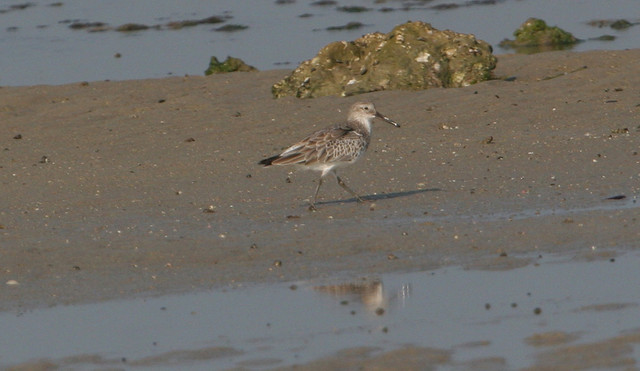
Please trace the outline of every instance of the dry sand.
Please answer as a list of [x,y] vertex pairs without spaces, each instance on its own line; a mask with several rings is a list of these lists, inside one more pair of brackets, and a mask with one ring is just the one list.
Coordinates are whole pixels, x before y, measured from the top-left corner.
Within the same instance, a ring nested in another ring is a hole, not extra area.
[[[267,282],[435,268],[453,263],[481,269],[504,269],[529,263],[524,257],[549,252],[591,256],[609,248],[634,249],[640,247],[640,229],[635,201],[640,185],[640,50],[568,52],[500,56],[496,77],[513,79],[490,81],[465,88],[378,92],[349,98],[272,99],[269,88],[288,71],[228,74],[209,77],[180,77],[133,81],[76,83],[62,86],[0,87],[0,179],[3,197],[0,201],[0,309],[9,310],[179,292],[253,282]],[[350,186],[370,201],[360,205],[332,181],[323,186],[318,212],[307,211],[307,202],[315,188],[317,173],[297,172],[291,175],[288,168],[261,168],[257,162],[317,129],[342,120],[349,105],[358,100],[372,100],[380,111],[404,125],[399,130],[377,121],[370,150],[361,162],[340,172]],[[624,200],[605,200],[615,195],[626,195]]]

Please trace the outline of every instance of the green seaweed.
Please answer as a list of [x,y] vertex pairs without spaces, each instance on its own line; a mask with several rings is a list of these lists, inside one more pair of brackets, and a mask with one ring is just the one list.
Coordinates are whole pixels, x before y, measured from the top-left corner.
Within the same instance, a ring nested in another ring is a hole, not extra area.
[[576,44],[579,40],[575,38],[572,34],[556,26],[551,27],[547,25],[545,21],[537,18],[530,18],[514,31],[515,40],[503,40],[499,45],[509,47],[534,46],[543,46],[566,45]]
[[617,30],[621,30],[626,29],[634,25],[630,22],[626,20],[622,19],[621,19],[614,22],[610,25],[611,28]]
[[119,32],[133,32],[137,31],[146,30],[150,28],[149,26],[143,24],[127,23],[129,24],[124,24],[120,26],[118,26],[115,30]]
[[358,29],[364,26],[365,25],[359,22],[350,22],[346,24],[341,26],[331,26],[326,28],[326,30],[330,31],[334,31],[351,30]]
[[255,67],[248,65],[241,59],[228,56],[224,62],[220,62],[215,56],[212,56],[210,60],[209,66],[205,72],[205,75],[234,72],[245,72],[258,71]]
[[370,11],[372,9],[360,6],[341,6],[343,7],[338,7],[336,8],[338,11],[350,13],[358,13]]
[[204,24],[213,24],[220,23],[224,22],[227,18],[218,16],[211,16],[206,18],[194,20],[187,20],[171,22],[165,25],[168,29],[177,30],[187,27],[192,27]]
[[244,30],[249,28],[249,27],[245,25],[235,24],[230,24],[215,28],[215,31],[222,32],[234,32]]

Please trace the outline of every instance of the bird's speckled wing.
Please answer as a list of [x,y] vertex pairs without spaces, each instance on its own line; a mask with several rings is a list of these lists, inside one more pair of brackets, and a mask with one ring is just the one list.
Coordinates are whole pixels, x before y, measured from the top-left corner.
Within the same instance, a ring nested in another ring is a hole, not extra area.
[[295,164],[306,165],[313,165],[319,163],[329,163],[348,162],[355,161],[366,149],[368,143],[365,137],[348,127],[338,125],[317,132],[290,147],[280,154],[278,158],[271,162],[275,165]]

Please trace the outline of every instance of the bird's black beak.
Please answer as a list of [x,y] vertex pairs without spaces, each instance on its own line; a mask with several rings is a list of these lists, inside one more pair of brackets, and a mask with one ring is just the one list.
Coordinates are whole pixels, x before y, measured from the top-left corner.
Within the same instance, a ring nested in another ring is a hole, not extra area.
[[380,118],[386,122],[399,128],[400,126],[398,123],[385,116],[378,112],[376,112],[376,116]]

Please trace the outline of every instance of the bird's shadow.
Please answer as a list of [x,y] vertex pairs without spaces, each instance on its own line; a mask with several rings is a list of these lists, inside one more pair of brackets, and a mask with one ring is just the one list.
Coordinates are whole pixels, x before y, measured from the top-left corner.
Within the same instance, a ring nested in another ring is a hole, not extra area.
[[[429,188],[427,189],[422,189],[400,192],[396,192],[381,194],[370,195],[360,196],[365,201],[376,201],[410,196],[412,195],[430,192],[443,191],[439,188]],[[335,204],[354,203],[359,201],[355,198],[349,198],[349,199],[322,201],[316,202],[316,205],[330,205]]]

